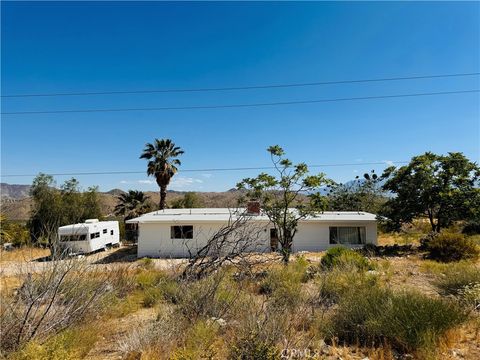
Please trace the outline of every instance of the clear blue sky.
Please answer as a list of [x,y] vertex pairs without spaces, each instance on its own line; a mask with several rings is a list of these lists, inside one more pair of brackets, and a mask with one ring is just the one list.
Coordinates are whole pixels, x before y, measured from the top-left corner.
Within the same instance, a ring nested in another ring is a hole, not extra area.
[[[52,3],[2,2],[2,94],[214,87],[325,81],[419,75],[480,72],[480,3],[387,3],[250,3],[142,3],[114,2]],[[145,143],[156,138],[171,138],[186,151],[182,159],[184,169],[265,166],[271,165],[265,149],[273,143],[283,146],[292,160],[318,164],[408,160],[414,155],[427,151],[439,152],[460,151],[479,162],[480,144],[480,107],[478,93],[442,96],[268,107],[146,112],[21,115],[3,115],[1,125],[1,174],[144,170],[146,163],[138,158]],[[460,90],[480,88],[480,77],[474,77],[227,92],[111,95],[74,97],[3,98],[2,112],[20,111],[103,108],[180,106],[282,101]],[[209,173],[179,173],[171,187],[178,190],[222,191],[233,187],[242,177],[257,175],[251,172]],[[148,183],[146,174],[78,176],[82,186],[99,185],[102,191],[113,188],[155,190],[157,185]],[[373,167],[368,165],[318,168],[336,181],[347,181]],[[1,178],[4,183],[30,183],[33,178]],[[57,180],[60,184],[66,178],[59,176]],[[385,166],[374,166],[379,172]]]

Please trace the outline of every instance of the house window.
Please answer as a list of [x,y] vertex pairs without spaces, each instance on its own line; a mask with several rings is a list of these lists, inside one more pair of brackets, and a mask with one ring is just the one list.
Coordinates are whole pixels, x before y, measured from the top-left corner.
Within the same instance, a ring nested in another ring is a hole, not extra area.
[[103,234],[107,234],[107,229],[103,229]]
[[193,239],[193,226],[187,225],[189,226],[171,226],[171,239]]
[[330,227],[330,244],[365,244],[366,232],[366,227]]

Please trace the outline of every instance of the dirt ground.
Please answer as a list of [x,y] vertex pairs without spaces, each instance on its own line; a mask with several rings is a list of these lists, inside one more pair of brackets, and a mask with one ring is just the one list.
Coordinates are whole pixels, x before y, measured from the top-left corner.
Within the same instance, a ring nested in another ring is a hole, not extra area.
[[[376,271],[387,281],[388,285],[397,290],[413,289],[434,297],[440,296],[434,284],[436,275],[429,271],[423,266],[425,262],[419,254],[396,257],[372,258],[377,265]],[[121,318],[112,318],[104,325],[109,329],[108,334],[100,338],[85,358],[90,360],[111,359],[121,359],[122,354],[119,348],[119,341],[128,335],[130,331],[154,320],[158,314],[158,308],[140,308],[140,309]],[[49,264],[47,251],[42,249],[19,249],[8,252],[2,252],[0,263],[0,277],[2,289],[19,287],[18,273],[27,270],[31,272],[41,272],[48,268]],[[451,343],[445,351],[439,355],[439,359],[468,359],[475,360],[480,359],[480,320],[475,323],[470,323],[457,330],[449,336]],[[101,267],[107,270],[119,266],[129,266],[133,267],[142,266],[142,260],[136,259],[136,247],[123,247],[82,257],[96,268]],[[343,349],[330,349],[332,354],[325,357],[331,359],[369,359],[368,354],[358,349],[341,348]],[[154,268],[168,270],[186,263],[186,259],[152,259]],[[313,263],[318,263],[324,253],[305,253],[294,255],[293,259],[300,255]]]

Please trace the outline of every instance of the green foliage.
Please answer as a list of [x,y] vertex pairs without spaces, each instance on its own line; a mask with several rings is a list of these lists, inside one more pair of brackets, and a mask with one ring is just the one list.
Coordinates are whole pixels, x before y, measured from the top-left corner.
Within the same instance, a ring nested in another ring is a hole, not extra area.
[[4,216],[1,220],[1,229],[0,240],[2,244],[8,242],[9,242],[16,246],[27,245],[30,241],[30,234],[28,228],[25,224],[15,221],[8,221]]
[[301,257],[294,262],[277,269],[272,269],[264,280],[260,283],[259,292],[269,296],[269,305],[276,308],[291,309],[295,308],[302,301],[302,283],[307,280],[306,270],[307,272],[308,263]]
[[155,139],[153,144],[147,143],[140,157],[142,159],[148,160],[147,169],[147,174],[155,177],[157,183],[160,188],[160,199],[159,208],[164,210],[165,206],[167,187],[175,173],[178,171],[177,167],[181,165],[181,161],[177,157],[183,154],[185,152],[179,147],[175,146],[175,143],[170,139]]
[[56,240],[57,228],[60,226],[82,222],[89,218],[100,218],[101,214],[97,188],[92,186],[85,192],[80,191],[79,184],[77,180],[73,178],[66,181],[59,190],[55,187],[55,183],[52,176],[44,174],[39,174],[33,181],[30,193],[32,197],[33,203],[31,214],[28,225],[33,243],[43,239],[52,245]]
[[446,331],[466,321],[467,317],[466,313],[454,303],[425,296],[418,293],[410,292],[395,293],[389,290],[377,287],[353,289],[341,298],[339,306],[332,319],[331,328],[332,334],[349,343],[360,343],[365,345],[376,344],[387,342],[396,349],[407,352],[418,351],[434,351],[435,346]]
[[444,295],[454,295],[469,305],[475,307],[480,304],[480,271],[474,264],[467,262],[458,262],[460,263],[445,264],[442,269],[440,269],[438,278],[435,283],[435,284],[441,291]]
[[[284,157],[285,153],[281,146],[275,145],[268,148],[274,166],[276,170],[276,176],[265,173],[260,174],[254,178],[246,178],[236,185],[239,190],[247,190],[246,195],[248,199],[255,199],[261,202],[263,212],[267,215],[277,231],[278,241],[281,246],[280,250],[283,256],[283,261],[288,262],[292,250],[293,238],[297,230],[298,222],[306,218],[326,209],[326,198],[320,195],[318,191],[321,186],[331,183],[323,173],[316,175],[310,175],[306,163],[293,164],[289,159]],[[312,194],[305,197],[304,193]]]
[[438,232],[443,228],[448,227],[455,220],[467,220],[479,216],[480,208],[480,190],[476,185],[480,178],[480,169],[475,163],[471,162],[461,153],[453,153],[443,156],[428,152],[422,155],[413,157],[409,164],[398,169],[391,167],[386,169],[383,176],[389,180],[384,184],[384,190],[390,191],[396,195],[387,202],[384,211],[384,215],[389,218],[391,227],[398,230],[403,223],[411,223],[416,217],[428,217],[432,230]]
[[126,220],[134,218],[153,210],[153,204],[149,201],[149,197],[145,195],[142,191],[132,190],[127,191],[129,192],[121,194],[117,198],[118,204],[115,206],[114,211],[115,215],[122,216]]
[[425,245],[428,252],[428,257],[431,259],[444,262],[458,261],[462,260],[477,259],[480,253],[478,247],[474,241],[460,234],[450,233],[444,233],[433,236]]
[[185,360],[208,359],[214,359],[216,354],[213,346],[217,338],[219,327],[215,322],[209,321],[201,320],[194,323],[192,327],[188,329],[183,347],[174,351],[174,352],[170,358],[172,360]]
[[337,246],[329,249],[321,259],[321,265],[325,268],[330,269],[336,266],[341,266],[350,265],[358,269],[363,270],[367,270],[372,269],[372,265],[370,263],[367,258],[366,258],[358,252],[344,247]]
[[193,192],[187,192],[183,197],[176,200],[172,202],[171,207],[174,208],[200,208],[204,206],[204,204],[203,200],[199,197],[197,193]]
[[353,182],[345,184],[336,184],[328,185],[328,209],[335,211],[364,211],[374,213],[378,213],[383,205],[387,200],[386,194],[379,183],[384,179],[377,176],[373,169],[369,175],[367,172],[362,180],[357,176]]
[[248,360],[252,359],[259,360],[276,360],[280,358],[280,353],[278,349],[275,345],[267,342],[256,336],[258,335],[253,333],[243,338],[231,347],[229,357],[229,359],[236,360]]

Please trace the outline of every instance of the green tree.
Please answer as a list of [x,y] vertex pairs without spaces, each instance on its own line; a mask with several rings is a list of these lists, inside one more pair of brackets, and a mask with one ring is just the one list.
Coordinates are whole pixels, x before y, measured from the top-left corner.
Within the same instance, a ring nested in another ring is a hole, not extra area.
[[176,200],[172,202],[172,208],[200,208],[204,206],[204,204],[202,200],[198,195],[197,193],[193,192],[186,192],[183,197]]
[[314,216],[326,208],[326,198],[320,195],[318,191],[321,186],[332,183],[322,173],[315,175],[310,175],[306,163],[293,164],[290,160],[284,157],[285,153],[281,146],[275,145],[268,148],[275,170],[276,176],[265,173],[260,174],[254,178],[245,178],[236,186],[240,190],[246,190],[246,195],[249,200],[255,199],[260,201],[263,211],[268,217],[276,230],[284,263],[288,263],[292,248],[293,240],[297,230],[298,222],[310,216]]
[[149,200],[149,197],[145,195],[142,191],[132,190],[127,191],[129,192],[121,194],[117,197],[118,203],[115,207],[114,210],[115,215],[121,216],[126,220],[134,218],[151,211],[152,209],[152,205]]
[[157,183],[160,189],[160,198],[159,207],[161,210],[165,208],[167,191],[167,188],[172,178],[178,170],[177,167],[181,165],[180,159],[176,158],[185,152],[179,147],[177,147],[173,141],[169,139],[155,139],[153,144],[151,143],[147,143],[140,158],[148,160],[147,169],[147,174],[155,177]]
[[391,167],[386,169],[383,176],[388,179],[382,188],[396,195],[385,204],[384,215],[389,218],[390,224],[394,229],[398,229],[403,223],[410,223],[414,219],[420,217],[428,218],[433,232],[438,232],[443,228],[448,227],[453,221],[462,220],[467,220],[475,216],[479,202],[480,192],[478,185],[480,177],[480,170],[477,164],[470,161],[461,153],[449,153],[445,156],[435,154],[427,151],[425,154],[413,157],[408,165],[399,168]]
[[337,211],[364,211],[374,213],[378,213],[387,199],[385,192],[382,188],[381,183],[383,178],[376,175],[373,169],[370,173],[365,173],[362,179],[358,176],[351,182],[345,184],[337,183],[328,186],[328,206],[330,210]]
[[30,193],[33,201],[30,218],[28,222],[32,242],[37,243],[42,239],[46,240],[51,245],[55,240],[58,227],[61,226],[65,215],[63,211],[61,193],[55,188],[56,184],[52,176],[40,173],[33,181]]
[[79,182],[73,178],[66,181],[58,190],[52,176],[44,174],[39,174],[33,181],[30,193],[33,201],[30,218],[27,225],[30,231],[32,242],[37,242],[43,239],[50,245],[54,244],[56,240],[58,227],[69,224],[82,222],[89,218],[100,218],[101,214],[97,188],[93,187],[82,193],[80,190]]

